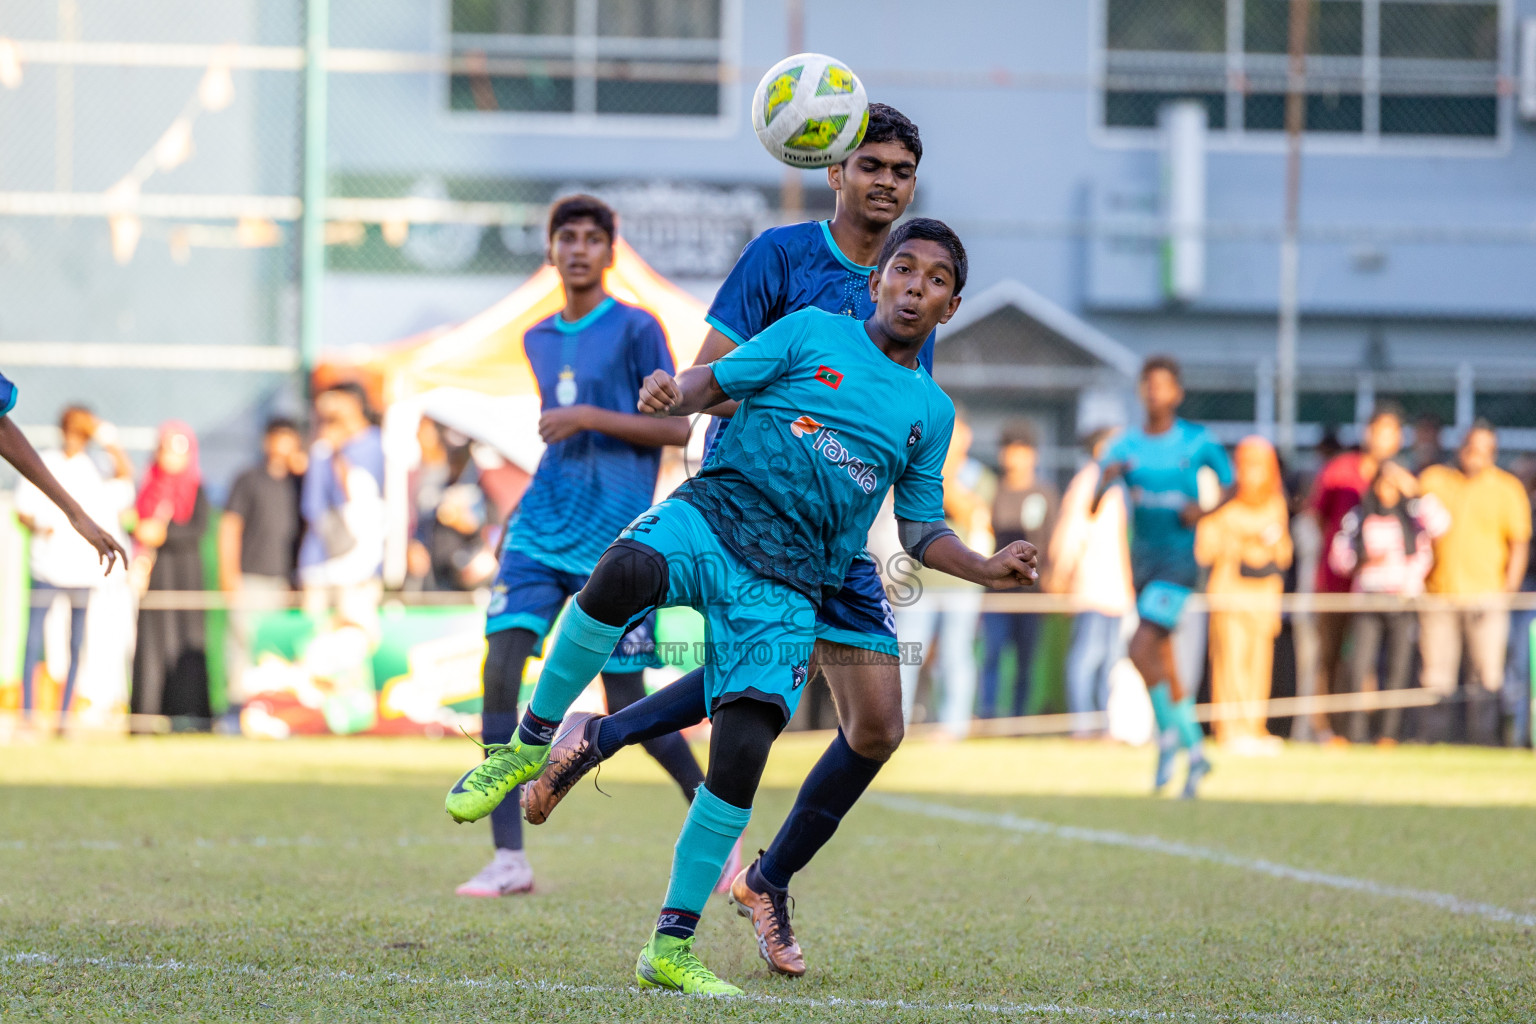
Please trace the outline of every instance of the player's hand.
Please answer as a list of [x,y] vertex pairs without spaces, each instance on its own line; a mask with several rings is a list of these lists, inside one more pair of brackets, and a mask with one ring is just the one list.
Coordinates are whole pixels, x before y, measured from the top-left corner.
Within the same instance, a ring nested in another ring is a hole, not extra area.
[[666,416],[681,403],[682,393],[673,376],[664,370],[658,369],[643,381],[639,394],[637,406],[639,412],[647,415],[658,416]]
[[573,405],[546,411],[541,415],[538,426],[541,438],[547,445],[565,440],[584,430],[590,429],[589,416],[592,407],[588,405]]
[[991,589],[1000,590],[1021,586],[1031,586],[1038,582],[1038,551],[1034,545],[1026,541],[1014,541],[988,559],[984,565],[982,572],[984,584]]
[[99,563],[104,564],[104,576],[109,574],[119,559],[126,567],[128,560],[126,552],[114,537],[83,513],[77,517],[71,516],[70,521],[75,530],[98,551]]

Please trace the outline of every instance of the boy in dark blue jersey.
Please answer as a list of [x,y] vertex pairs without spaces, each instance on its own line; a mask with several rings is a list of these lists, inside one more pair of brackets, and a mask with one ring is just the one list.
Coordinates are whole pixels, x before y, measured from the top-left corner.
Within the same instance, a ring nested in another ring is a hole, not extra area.
[[19,389],[0,373],[0,456],[36,487],[65,513],[72,527],[97,550],[101,561],[105,564],[104,575],[109,574],[119,558],[126,567],[127,557],[120,544],[105,530],[91,519],[54,476],[35,449],[9,415],[19,399]]
[[[594,197],[577,195],[555,202],[549,218],[549,258],[561,277],[567,299],[564,309],[526,330],[523,347],[539,387],[543,411],[538,429],[548,448],[508,527],[487,619],[488,654],[484,670],[483,741],[491,745],[507,743],[517,724],[517,706],[525,662],[540,646],[568,598],[580,590],[608,543],[653,500],[662,445],[686,443],[687,423],[638,416],[633,405],[636,388],[653,370],[674,366],[663,328],[649,312],[614,300],[603,288],[602,274],[613,263],[614,211]],[[523,851],[521,815],[516,802],[510,800],[491,815],[495,855],[486,868],[456,890],[460,895],[497,896],[531,890],[534,876]],[[654,662],[654,641],[649,618],[627,634],[602,674],[609,708],[616,711],[644,697],[642,670]],[[684,739],[673,733],[649,739],[645,748],[673,776],[689,799],[704,777]]]
[[[841,821],[900,743],[903,727],[898,650],[893,616],[873,559],[863,554],[852,562],[841,590],[822,603],[817,613],[815,658],[833,691],[842,729],[804,783],[790,816],[764,854],[735,879],[732,895],[755,926],[762,956],[774,972],[801,975],[806,967],[787,915],[789,881],[833,835]],[[707,365],[796,310],[812,308],[863,320],[875,312],[869,277],[894,224],[912,201],[923,146],[916,126],[894,108],[876,102],[869,107],[869,125],[861,145],[844,163],[827,168],[828,182],[837,197],[833,219],[772,228],[750,242],[713,302],[707,318],[711,328],[695,365]],[[529,822],[540,823],[581,776],[623,746],[702,721],[706,713],[704,672],[700,669],[617,715],[569,721],[551,754],[551,770],[527,786],[524,799]],[[918,365],[931,373],[935,337],[929,333],[916,354]],[[708,411],[728,417],[736,404],[729,401]],[[730,420],[717,419],[711,427],[710,442]]]

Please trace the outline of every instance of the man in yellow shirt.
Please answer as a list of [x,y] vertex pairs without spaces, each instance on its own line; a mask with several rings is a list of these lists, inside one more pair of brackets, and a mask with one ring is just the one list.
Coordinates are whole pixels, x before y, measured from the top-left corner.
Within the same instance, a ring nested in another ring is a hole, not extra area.
[[1497,434],[1490,424],[1481,419],[1470,428],[1458,454],[1458,466],[1435,465],[1421,475],[1421,492],[1438,500],[1450,514],[1450,528],[1435,541],[1435,565],[1426,583],[1429,594],[1465,601],[1467,607],[1422,611],[1420,626],[1424,687],[1442,696],[1441,705],[1429,712],[1425,740],[1445,740],[1449,719],[1447,700],[1456,693],[1463,643],[1467,649],[1476,685],[1468,687],[1468,738],[1474,742],[1496,743],[1499,690],[1503,681],[1509,625],[1509,610],[1487,604],[1487,595],[1518,592],[1527,564],[1531,531],[1531,507],[1526,492],[1516,477],[1496,466]]

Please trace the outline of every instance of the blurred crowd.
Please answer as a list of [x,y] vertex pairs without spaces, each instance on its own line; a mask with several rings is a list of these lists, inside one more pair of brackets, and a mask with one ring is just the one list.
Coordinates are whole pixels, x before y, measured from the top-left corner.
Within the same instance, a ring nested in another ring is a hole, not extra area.
[[[1335,744],[1418,740],[1530,745],[1532,611],[1508,609],[1498,595],[1536,591],[1529,554],[1536,461],[1499,468],[1496,431],[1481,421],[1466,431],[1454,453],[1440,452],[1438,425],[1418,424],[1407,451],[1402,412],[1382,404],[1350,451],[1325,437],[1310,476],[1282,466],[1272,446],[1256,436],[1237,445],[1232,499],[1212,495],[1195,535],[1213,609],[1186,617],[1175,643],[1204,700],[1232,706],[1213,725],[1219,742],[1242,753],[1271,750],[1281,737]],[[113,429],[81,405],[62,411],[59,446],[43,454],[50,469],[94,519],[132,541],[130,571],[102,577],[96,553],[35,488],[23,482],[15,495],[15,511],[30,536],[30,601],[19,699],[30,713],[45,657],[45,615],[55,606],[68,616],[67,668],[54,706],[65,721],[79,673],[87,612],[137,618],[122,631],[134,722],[165,718],[194,729],[211,726],[206,604],[186,598],[216,588],[229,604],[224,646],[228,702],[238,711],[261,614],[296,604],[335,627],[377,640],[386,543],[385,456],[379,424],[361,387],[342,383],[316,395],[311,437],[293,419],[271,419],[251,465],[235,479],[222,510],[215,510],[203,486],[196,434],[183,422],[164,423],[151,464],[138,478]],[[1134,619],[1127,491],[1101,485],[1100,462],[1116,431],[1106,428],[1082,438],[1081,468],[1058,490],[1029,421],[1006,423],[992,465],[973,457],[971,429],[961,415],[946,465],[945,509],[951,528],[981,550],[1026,540],[1039,548],[1043,590],[1072,612],[997,610],[976,591],[910,563],[887,575],[898,635],[905,645],[903,696],[909,719],[937,721],[956,736],[967,735],[975,719],[1108,710]],[[499,538],[529,476],[452,428],[424,417],[417,432],[419,459],[409,473],[405,591],[472,592],[495,578]],[[1267,698],[1415,689],[1427,694],[1417,707],[1268,718]],[[1288,611],[1285,593],[1370,595],[1357,610]],[[877,531],[870,548],[887,568],[901,565],[899,547]],[[662,477],[667,490],[686,469],[673,457]],[[1412,603],[1421,594],[1444,599],[1431,608]],[[1084,739],[1104,735],[1097,725],[1075,730]]]
[[[1280,736],[1332,744],[1409,741],[1531,745],[1531,610],[1511,610],[1502,595],[1536,590],[1529,554],[1536,461],[1523,457],[1508,471],[1498,466],[1498,433],[1482,420],[1466,430],[1455,453],[1440,452],[1438,423],[1418,423],[1412,450],[1404,450],[1404,414],[1383,403],[1362,430],[1359,448],[1343,451],[1329,431],[1316,452],[1316,473],[1286,472],[1269,442],[1254,436],[1237,445],[1232,500],[1211,496],[1196,529],[1196,558],[1204,570],[1212,611],[1186,617],[1175,636],[1183,675],[1199,685],[1203,700],[1231,706],[1213,724],[1218,741],[1240,753],[1273,750]],[[1101,458],[1115,431],[1102,429],[1083,439],[1085,462],[1061,493],[1039,470],[1039,449],[1027,421],[1004,426],[995,469],[972,458],[970,429],[957,425],[946,473],[946,509],[951,527],[977,544],[1029,540],[1041,551],[1042,588],[1072,601],[1058,688],[1043,693],[1036,680],[1053,662],[1037,648],[1056,614],[984,610],[980,594],[956,591],[937,579],[896,616],[900,639],[925,643],[924,655],[903,669],[908,707],[928,711],[955,736],[966,735],[974,717],[1017,716],[1045,711],[1102,712],[1109,707],[1112,673],[1121,664],[1135,608],[1129,555],[1127,493],[1111,487],[1098,502]],[[1426,691],[1419,705],[1269,719],[1262,702],[1272,698],[1415,689]],[[1369,595],[1356,610],[1286,611],[1282,594]]]

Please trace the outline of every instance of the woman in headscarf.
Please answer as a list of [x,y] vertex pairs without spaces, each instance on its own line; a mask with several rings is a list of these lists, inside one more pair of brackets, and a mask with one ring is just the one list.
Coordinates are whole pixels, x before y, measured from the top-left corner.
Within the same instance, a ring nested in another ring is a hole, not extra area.
[[[146,474],[136,502],[139,524],[135,534],[140,572],[148,565],[147,591],[199,591],[205,589],[200,544],[208,526],[208,503],[202,489],[196,436],[184,422],[168,420],[161,428],[155,459]],[[132,714],[166,716],[177,729],[208,729],[211,719],[206,652],[205,612],[201,609],[151,609],[140,610],[134,662],[131,707]],[[140,720],[133,731],[154,731]]]
[[1212,611],[1209,621],[1213,703],[1226,706],[1214,724],[1218,741],[1243,753],[1260,753],[1273,742],[1267,732],[1263,702],[1270,698],[1274,640],[1281,626],[1279,600],[1283,587],[1283,573],[1293,559],[1286,506],[1275,449],[1261,437],[1249,436],[1237,446],[1235,458],[1236,491],[1232,500],[1200,521],[1196,535],[1196,559],[1211,570],[1207,591],[1213,598],[1232,597],[1241,601],[1241,608]]

